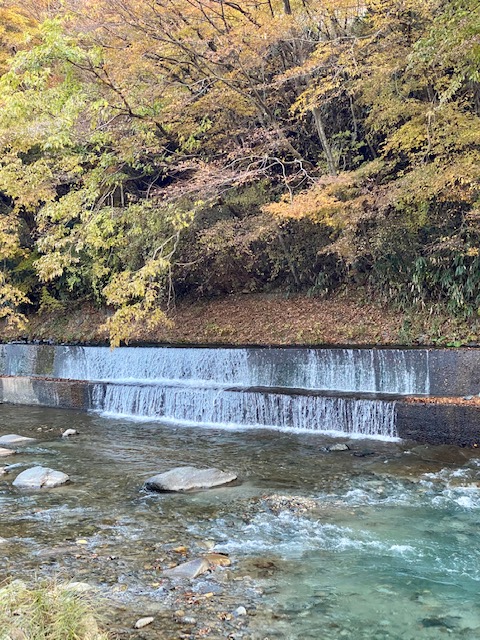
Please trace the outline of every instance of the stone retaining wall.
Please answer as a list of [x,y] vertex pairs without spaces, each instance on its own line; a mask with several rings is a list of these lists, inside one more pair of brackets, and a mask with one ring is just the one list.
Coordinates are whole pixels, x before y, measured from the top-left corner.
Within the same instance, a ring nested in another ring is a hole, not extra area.
[[442,444],[453,444],[463,447],[471,447],[475,445],[480,445],[480,407],[460,403],[454,404],[411,402],[404,400],[397,402],[397,413],[396,424],[399,438],[437,445]]

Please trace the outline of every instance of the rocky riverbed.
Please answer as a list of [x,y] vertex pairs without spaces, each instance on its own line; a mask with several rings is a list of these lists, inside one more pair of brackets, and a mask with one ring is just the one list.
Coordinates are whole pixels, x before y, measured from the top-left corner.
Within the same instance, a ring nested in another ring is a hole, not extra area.
[[[480,634],[480,611],[476,596],[480,579],[480,550],[476,531],[480,504],[478,451],[387,442],[353,440],[335,441],[321,436],[272,433],[268,431],[227,431],[112,420],[79,413],[1,406],[0,411],[0,436],[15,433],[35,440],[1,445],[17,452],[2,459],[3,474],[0,478],[0,528],[1,578],[54,577],[89,585],[105,603],[105,623],[118,639],[159,640],[179,638],[290,639],[317,638],[437,640],[439,634],[472,640]],[[237,476],[236,482],[206,490],[164,493],[149,492],[143,484],[150,478],[179,466],[203,468],[215,467]],[[16,476],[35,465],[67,474],[70,482],[55,488],[28,489],[13,486]],[[73,437],[61,437],[68,428],[79,432]],[[178,575],[177,567],[187,564],[186,575]]]

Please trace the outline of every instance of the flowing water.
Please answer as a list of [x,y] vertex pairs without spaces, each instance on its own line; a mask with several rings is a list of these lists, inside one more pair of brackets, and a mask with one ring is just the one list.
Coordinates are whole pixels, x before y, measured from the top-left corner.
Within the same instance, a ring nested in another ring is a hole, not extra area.
[[[180,424],[130,420],[76,412],[2,405],[0,409],[0,434],[15,432],[38,439],[1,463],[14,465],[0,480],[0,529],[1,577],[57,576],[94,583],[123,613],[115,613],[113,625],[122,639],[132,637],[131,624],[138,616],[151,613],[160,621],[134,636],[154,640],[179,638],[312,639],[427,640],[447,637],[472,640],[480,638],[480,540],[478,533],[480,518],[479,460],[476,452],[447,447],[427,447],[392,441],[348,440],[350,451],[329,452],[324,449],[333,440],[320,432],[296,433],[262,429],[230,429]],[[147,477],[175,466],[216,466],[237,472],[242,480],[238,485],[190,494],[147,494],[140,488]],[[194,580],[185,594],[161,574],[169,564],[196,557],[214,544],[214,550],[230,554],[232,566]],[[37,492],[17,491],[10,483],[19,471],[37,463],[67,472],[73,483],[57,489]],[[65,440],[58,435],[66,428],[76,428],[81,435]],[[237,619],[232,613],[241,604],[249,614]],[[291,507],[295,499],[306,500],[306,509]],[[184,608],[186,617],[172,612]]]
[[[36,376],[88,381],[91,385],[90,408],[109,416],[162,420],[175,424],[221,427],[267,427],[276,429],[392,438],[396,436],[396,412],[394,396],[428,394],[430,387],[429,350],[360,349],[168,348],[120,348],[113,351],[103,347],[61,347],[12,344],[0,346],[0,371],[9,376],[1,381],[4,400],[15,403],[41,404],[45,401],[37,394]],[[58,403],[54,385],[49,392],[49,405]]]
[[157,419],[175,424],[197,425],[227,428],[251,428],[266,427],[284,431],[289,430],[301,432],[317,431],[333,435],[346,434],[350,436],[396,438],[395,417],[395,403],[390,401],[329,396],[296,395],[238,390],[194,388],[189,386],[145,385],[133,385],[118,384],[96,385],[93,390],[93,408],[107,416],[127,417],[147,420]]
[[185,383],[192,387],[253,386],[294,388],[351,392],[390,393],[400,395],[430,393],[429,351],[422,349],[353,349],[215,348],[165,348],[123,347],[112,351],[106,347],[84,347],[72,346],[58,347],[17,344],[0,345],[0,371],[8,375],[48,375],[53,377],[95,381],[100,380],[112,382]]

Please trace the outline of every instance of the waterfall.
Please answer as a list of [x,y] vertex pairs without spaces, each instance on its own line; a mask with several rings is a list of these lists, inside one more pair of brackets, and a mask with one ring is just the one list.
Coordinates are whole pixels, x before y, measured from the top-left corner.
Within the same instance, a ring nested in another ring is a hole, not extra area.
[[35,392],[32,380],[25,378],[13,378],[4,378],[1,380],[2,402],[9,402],[16,404],[36,405],[40,404],[39,400]]
[[8,344],[6,345],[1,345],[0,354],[0,363],[2,374],[19,376],[26,375],[31,375],[36,373],[37,348],[29,345],[17,344]]
[[87,380],[120,381],[188,381],[190,385],[227,384],[240,383],[248,386],[253,384],[248,366],[248,351],[244,349],[172,348],[118,348],[113,351],[104,347],[70,347],[64,349],[56,367],[56,376],[64,378]]
[[119,348],[113,351],[105,347],[65,347],[55,355],[55,377],[96,381],[176,382],[202,387],[209,386],[269,387],[408,395],[429,393],[428,350],[327,349],[189,348]]
[[165,383],[176,381],[193,386],[213,386],[266,387],[406,395],[428,394],[430,390],[428,350],[361,349],[203,348],[158,347],[154,348],[119,348],[112,351],[106,347],[58,347],[12,344],[0,346],[0,373],[8,375],[42,376],[91,381],[146,382],[153,381]]
[[[290,348],[121,347],[114,350],[104,347],[9,344],[0,346],[0,374],[12,376],[40,377],[87,381],[92,389],[92,408],[104,414],[191,424],[244,427],[258,427],[382,437],[396,437],[395,423],[396,413],[394,399],[378,398],[372,394],[423,395],[431,392],[430,369],[434,372],[436,383],[444,378],[438,359],[431,363],[428,349]],[[37,387],[16,389],[13,381],[4,385],[5,399],[17,397],[44,405],[46,392]],[[49,406],[55,406],[54,398],[48,398]]]
[[260,427],[309,432],[392,438],[396,437],[395,420],[395,403],[390,401],[257,392],[154,385],[96,384],[93,393],[93,409],[111,416],[147,419],[168,422],[219,427]]

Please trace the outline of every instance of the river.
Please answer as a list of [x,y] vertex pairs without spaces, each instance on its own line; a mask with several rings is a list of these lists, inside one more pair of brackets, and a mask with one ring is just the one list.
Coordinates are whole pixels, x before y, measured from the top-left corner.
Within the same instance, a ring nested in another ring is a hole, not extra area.
[[[0,409],[0,434],[17,433],[37,439],[1,464],[12,465],[0,480],[0,548],[3,558],[0,577],[73,579],[94,584],[109,603],[110,626],[120,638],[171,639],[176,638],[315,639],[424,640],[444,637],[474,639],[480,638],[480,540],[478,533],[480,511],[479,460],[476,450],[418,445],[401,441],[341,438],[351,449],[332,453],[325,449],[336,441],[321,433],[297,433],[258,428],[217,428],[113,418],[91,413],[2,405]],[[145,478],[178,465],[214,466],[239,473],[239,485],[188,494],[148,494],[141,489]],[[198,556],[210,549],[229,555],[232,565],[201,576],[186,586],[175,585],[161,573],[169,566]],[[39,464],[69,473],[72,483],[53,490],[30,492],[16,490],[11,483],[20,470]],[[152,614],[156,622],[135,635],[131,628],[137,616]],[[65,428],[78,429],[80,436],[60,438]],[[239,605],[245,607],[247,615],[234,614]]]

